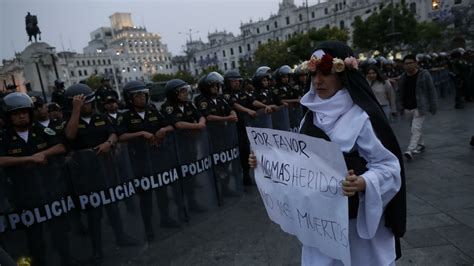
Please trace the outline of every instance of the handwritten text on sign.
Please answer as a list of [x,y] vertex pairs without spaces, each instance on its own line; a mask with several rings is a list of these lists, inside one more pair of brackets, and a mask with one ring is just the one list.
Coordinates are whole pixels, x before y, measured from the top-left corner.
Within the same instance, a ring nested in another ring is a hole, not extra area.
[[251,147],[257,158],[257,167],[255,171],[255,179],[270,219],[281,226],[282,230],[297,237],[305,245],[315,247],[332,258],[342,260],[345,265],[350,265],[350,255],[348,233],[348,200],[342,193],[341,182],[348,172],[340,149],[336,144],[304,135],[290,132],[269,129],[246,127]]

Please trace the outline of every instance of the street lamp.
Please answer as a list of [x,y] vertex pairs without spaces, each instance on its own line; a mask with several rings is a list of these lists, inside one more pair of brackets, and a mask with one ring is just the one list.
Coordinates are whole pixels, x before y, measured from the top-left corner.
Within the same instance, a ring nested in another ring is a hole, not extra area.
[[56,62],[54,54],[55,47],[50,47],[52,46],[45,48],[49,50],[50,50],[51,54],[50,54],[51,56],[54,69],[55,73],[56,79],[59,79],[59,77],[57,69]]
[[39,79],[40,84],[42,91],[43,97],[45,102],[48,102],[45,91],[40,70],[38,63],[41,59],[41,57],[40,55],[36,55],[36,56],[31,57],[35,59],[34,61],[36,68]]

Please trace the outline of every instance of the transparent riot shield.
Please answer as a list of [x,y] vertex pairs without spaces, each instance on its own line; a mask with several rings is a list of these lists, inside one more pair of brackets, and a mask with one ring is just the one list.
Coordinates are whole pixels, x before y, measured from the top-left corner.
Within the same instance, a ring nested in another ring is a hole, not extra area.
[[[185,209],[183,203],[183,196],[181,184],[179,181],[179,173],[178,156],[176,151],[174,134],[168,134],[162,143],[159,143],[150,147],[150,153],[152,164],[152,183],[158,204],[160,224],[163,229],[175,229],[179,227],[181,223],[187,221]],[[165,231],[160,237],[164,237],[167,235]]]
[[74,209],[74,204],[71,204],[72,199],[68,201],[69,192],[65,172],[63,156],[49,156],[46,164],[34,164],[30,163],[12,167],[5,168],[5,176],[11,193],[8,193],[10,207],[1,215],[9,221],[2,224],[2,233],[1,238],[7,253],[17,260],[23,258],[39,265],[57,265],[70,263],[71,254],[69,233],[70,229],[68,215],[70,211]]
[[217,186],[217,182],[214,177],[212,166],[212,159],[210,154],[207,130],[175,130],[175,144],[178,157],[181,183],[183,189],[184,203],[190,217],[196,214],[205,212],[218,207]]
[[272,119],[271,115],[267,114],[265,114],[264,109],[259,109],[257,112],[257,116],[253,117],[249,116],[248,114],[244,114],[242,115],[246,126],[252,127],[263,128],[272,128]]
[[284,106],[280,106],[278,110],[272,113],[272,121],[273,129],[288,131],[290,131],[290,122],[289,117],[288,108]]
[[298,132],[301,121],[303,117],[303,111],[302,107],[299,103],[297,104],[293,104],[289,105],[288,110],[289,117],[290,129],[293,132]]
[[210,147],[214,173],[217,184],[218,193],[220,204],[224,198],[235,197],[239,197],[243,191],[242,168],[240,165],[239,156],[239,140],[238,140],[236,123],[224,122],[208,122],[207,125]]

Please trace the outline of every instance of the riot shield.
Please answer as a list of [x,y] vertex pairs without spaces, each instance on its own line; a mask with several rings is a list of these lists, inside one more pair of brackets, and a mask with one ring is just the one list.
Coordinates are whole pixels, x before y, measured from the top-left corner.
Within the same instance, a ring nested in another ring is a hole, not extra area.
[[237,197],[241,195],[243,191],[242,170],[239,161],[239,150],[238,148],[239,142],[237,134],[237,130],[236,123],[226,122],[207,122],[207,128],[211,154],[214,167],[213,168],[218,190],[219,201],[222,202],[224,197]]
[[247,114],[243,114],[243,118],[246,126],[252,127],[263,128],[272,128],[272,119],[271,115],[267,114],[265,114],[264,109],[260,109],[257,111],[257,115],[256,117],[252,117]]
[[272,121],[273,129],[288,131],[290,131],[290,123],[289,119],[288,108],[284,106],[280,106],[277,111],[273,112],[271,116],[272,116]]
[[299,103],[297,104],[293,104],[289,105],[288,110],[290,127],[290,131],[294,132],[298,132],[301,121],[303,117],[303,111],[302,107]]
[[177,228],[180,222],[183,222],[187,220],[185,210],[183,203],[183,196],[181,184],[179,181],[178,157],[176,152],[175,143],[175,138],[174,134],[168,134],[162,143],[159,143],[150,147],[150,153],[152,164],[152,168],[153,174],[151,178],[155,181],[152,182],[157,200],[160,217],[160,221],[161,227],[170,229]]
[[[2,212],[2,216],[7,219],[9,223],[3,223],[1,239],[6,243],[6,251],[15,258],[24,257],[28,258],[38,265],[57,265],[59,260],[62,264],[69,263],[70,254],[69,245],[69,224],[68,213],[75,208],[69,195],[68,187],[64,169],[64,156],[48,156],[48,161],[45,165],[33,164],[27,164],[5,168],[4,177],[8,180],[10,193],[8,193],[10,206],[6,213]],[[11,231],[5,233],[5,229]]]
[[207,130],[177,130],[174,132],[175,136],[175,143],[179,165],[181,182],[183,190],[184,203],[191,218],[193,214],[202,213],[217,207],[218,203],[217,192],[217,183],[213,175],[212,162],[209,147],[209,142]]

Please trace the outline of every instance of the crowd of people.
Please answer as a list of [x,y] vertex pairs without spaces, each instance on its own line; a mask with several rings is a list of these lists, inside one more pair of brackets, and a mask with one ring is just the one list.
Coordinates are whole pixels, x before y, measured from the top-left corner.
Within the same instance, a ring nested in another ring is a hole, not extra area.
[[[361,117],[361,132],[353,132],[352,138],[367,136],[365,143],[361,138],[357,157],[364,159],[348,168],[357,170],[348,174],[347,196],[352,196],[357,192],[382,193],[383,207],[392,202],[390,210],[375,218],[390,216],[389,228],[384,231],[368,229],[371,233],[367,237],[380,239],[387,236],[390,228],[397,238],[404,234],[400,222],[394,215],[404,203],[400,191],[404,193],[403,164],[397,142],[390,128],[390,121],[401,115],[409,117],[411,125],[410,143],[403,153],[408,160],[425,150],[422,134],[423,122],[427,113],[436,114],[438,96],[446,97],[451,90],[455,91],[455,108],[464,108],[465,104],[474,100],[474,53],[457,48],[449,54],[441,53],[407,55],[401,60],[389,60],[381,56],[358,62],[345,45],[337,42],[327,42],[314,52],[311,58],[293,69],[287,65],[274,69],[264,66],[259,67],[251,78],[242,77],[235,69],[224,73],[212,72],[201,76],[197,83],[200,94],[193,98],[189,95],[190,85],[183,80],[175,79],[166,82],[166,101],[159,106],[149,102],[149,88],[142,81],[130,81],[123,86],[123,101],[119,101],[119,96],[104,77],[100,88],[94,91],[84,83],[74,84],[66,89],[62,81],[57,80],[50,104],[44,98],[16,91],[16,85],[8,85],[2,96],[2,112],[0,116],[0,165],[3,172],[2,179],[3,193],[15,210],[30,209],[71,191],[82,194],[107,187],[107,176],[96,174],[91,176],[91,172],[100,168],[96,158],[112,152],[119,143],[131,143],[139,139],[146,145],[160,145],[172,132],[182,130],[199,133],[209,122],[236,123],[243,185],[249,186],[253,184],[248,163],[251,153],[245,130],[245,122],[262,114],[271,114],[283,108],[295,107],[307,111],[301,126],[302,133],[329,139],[337,139],[342,129],[334,130],[342,114],[350,114],[357,118]],[[71,184],[61,179],[65,171],[61,168],[45,185],[32,178],[27,170],[29,165],[45,165],[54,162],[65,163],[66,158],[71,158],[78,166],[69,168],[80,182]],[[103,256],[101,208],[92,208],[84,212],[87,219],[87,234],[91,242],[93,263],[100,264]],[[55,229],[50,232],[62,265],[80,265],[71,255],[67,230],[71,220],[59,218],[50,223]],[[374,161],[376,156],[385,158],[393,167],[372,176],[393,177],[393,182],[381,192],[372,191],[372,186],[359,178],[368,169],[359,164]],[[26,229],[27,247],[35,265],[48,265],[44,244],[45,232],[41,224]],[[118,246],[136,246],[141,242],[124,231],[121,210],[114,203],[104,206]],[[151,190],[138,193],[141,216],[145,232],[144,241],[151,242],[155,237],[152,222],[153,198]],[[161,227],[179,228],[180,223],[169,216],[168,191],[157,189],[156,194]],[[140,153],[148,148],[137,144],[128,150],[134,176],[147,175],[143,172],[148,166],[140,158]],[[207,210],[195,200],[192,179],[185,179],[189,184],[183,187],[189,210],[200,213]],[[327,259],[316,250],[306,246],[303,250],[303,259],[308,265]],[[391,251],[396,249],[391,243],[384,243],[382,252],[372,256],[380,261],[393,260]],[[329,58],[323,54],[332,55],[331,60],[339,59],[347,69],[339,71],[337,60],[324,65],[319,63]],[[354,149],[347,143],[341,142],[343,153],[350,153]],[[353,238],[355,245],[364,246],[374,244]],[[352,73],[333,79],[329,78],[337,72]],[[236,193],[225,186],[221,189],[228,194]],[[357,208],[351,205],[353,218],[357,217]],[[375,132],[381,142],[375,143]],[[332,99],[334,105],[329,104],[325,99]],[[172,187],[172,194],[180,188]],[[361,108],[352,110],[354,104]],[[380,152],[373,156],[374,149]],[[358,256],[358,262],[365,260]],[[470,144],[474,146],[474,136]]]

